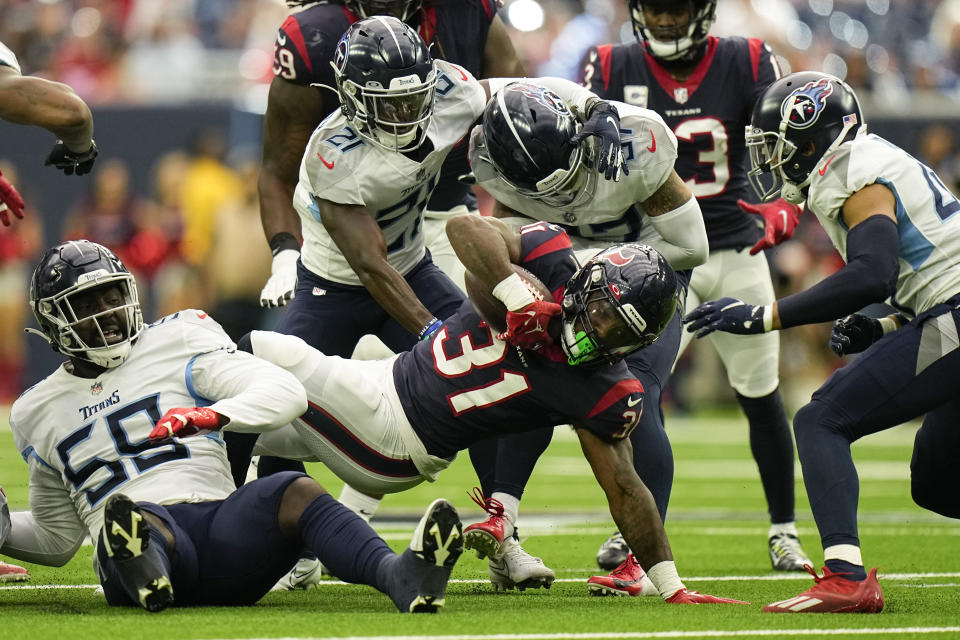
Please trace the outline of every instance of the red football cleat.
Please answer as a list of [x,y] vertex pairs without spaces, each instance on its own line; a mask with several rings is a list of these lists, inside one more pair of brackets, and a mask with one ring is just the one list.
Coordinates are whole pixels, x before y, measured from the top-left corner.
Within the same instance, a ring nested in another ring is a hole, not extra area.
[[0,582],[16,582],[28,580],[30,576],[27,570],[19,566],[0,562]]
[[807,565],[806,570],[813,575],[816,584],[811,588],[792,598],[769,604],[763,608],[763,612],[796,613],[879,613],[883,608],[884,603],[882,590],[877,579],[877,569],[871,569],[864,581],[854,581],[843,577],[850,574],[834,573],[824,566],[822,577],[818,576],[811,566]]
[[493,498],[485,498],[482,492],[478,487],[474,487],[472,495],[468,493],[473,501],[483,508],[489,515],[488,519],[468,526],[463,529],[464,539],[464,547],[475,551],[478,558],[495,557],[500,555],[506,535],[506,529],[509,523],[504,514],[504,508],[501,502]]
[[693,591],[686,589],[681,589],[665,600],[671,604],[750,604],[749,602],[728,598],[718,597],[706,594],[702,594],[697,591]]
[[598,596],[612,595],[625,596],[659,595],[658,591],[634,557],[631,552],[623,563],[607,575],[590,577],[587,581],[588,590],[591,595]]

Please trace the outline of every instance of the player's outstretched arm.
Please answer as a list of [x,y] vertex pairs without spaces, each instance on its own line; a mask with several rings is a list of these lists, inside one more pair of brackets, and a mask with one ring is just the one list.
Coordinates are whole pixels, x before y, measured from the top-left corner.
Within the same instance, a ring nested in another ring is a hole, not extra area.
[[446,225],[446,232],[452,247],[465,268],[492,290],[501,281],[514,273],[511,265],[520,260],[520,237],[518,233],[496,218],[477,216],[463,215],[450,218]]
[[0,66],[0,118],[14,123],[38,126],[48,130],[64,143],[68,150],[76,154],[88,153],[93,144],[93,117],[87,104],[68,85],[35,77],[21,75],[12,68]]

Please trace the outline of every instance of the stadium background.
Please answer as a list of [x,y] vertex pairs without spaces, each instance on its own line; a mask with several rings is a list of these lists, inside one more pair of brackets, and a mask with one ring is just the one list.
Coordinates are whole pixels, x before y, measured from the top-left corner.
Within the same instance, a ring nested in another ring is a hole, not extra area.
[[[24,336],[20,328],[32,321],[26,308],[24,284],[41,248],[65,237],[90,237],[117,249],[139,276],[147,319],[187,306],[201,307],[226,320],[239,314],[257,314],[262,327],[271,327],[277,316],[258,311],[255,302],[269,269],[269,258],[257,217],[256,180],[262,118],[271,71],[273,38],[288,9],[280,0],[0,0],[0,39],[18,55],[24,72],[69,83],[92,107],[101,154],[91,177],[67,178],[41,165],[52,140],[46,132],[0,122],[0,171],[12,177],[28,203],[27,220],[0,232],[0,402],[8,402],[47,371],[57,358],[38,340]],[[956,186],[960,175],[960,77],[960,0],[720,0],[714,34],[763,37],[778,55],[784,70],[819,69],[844,77],[859,92],[870,128],[909,150],[938,171],[948,185]],[[634,35],[622,0],[507,0],[501,14],[529,74],[575,78],[584,52],[592,43],[630,41]],[[827,326],[788,330],[783,337],[782,374],[787,405],[795,409],[840,361],[824,349]],[[803,216],[797,240],[768,253],[781,294],[804,287],[836,268],[838,258],[811,216]],[[694,345],[681,360],[667,402],[678,411],[733,402],[713,350]]]

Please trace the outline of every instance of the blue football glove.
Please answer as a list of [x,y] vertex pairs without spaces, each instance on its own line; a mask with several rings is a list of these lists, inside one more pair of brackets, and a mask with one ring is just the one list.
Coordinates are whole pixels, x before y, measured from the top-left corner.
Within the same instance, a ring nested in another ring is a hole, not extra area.
[[579,131],[569,140],[572,145],[577,146],[585,139],[590,136],[598,137],[596,169],[608,180],[619,181],[621,173],[626,176],[629,172],[622,151],[620,135],[620,117],[615,107],[610,103],[603,101],[598,101],[592,108],[588,118]]
[[684,317],[688,332],[696,332],[696,337],[701,338],[715,331],[721,331],[737,334],[758,334],[764,332],[764,317],[765,307],[752,305],[731,297],[726,297],[716,300],[704,302]]
[[873,343],[881,338],[884,334],[880,321],[861,314],[851,314],[835,322],[830,335],[829,347],[838,356],[860,353],[870,347]]

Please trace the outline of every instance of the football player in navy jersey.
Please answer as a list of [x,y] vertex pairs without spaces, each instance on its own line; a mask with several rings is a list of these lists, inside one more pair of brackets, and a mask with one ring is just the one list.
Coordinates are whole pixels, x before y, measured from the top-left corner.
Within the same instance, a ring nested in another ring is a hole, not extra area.
[[[699,200],[709,240],[710,259],[693,271],[685,304],[690,309],[703,301],[729,295],[761,305],[773,301],[774,295],[768,264],[761,251],[791,236],[801,209],[783,199],[758,205],[750,203],[743,132],[755,100],[781,73],[771,49],[760,39],[735,37],[721,38],[708,35],[716,12],[716,0],[627,0],[636,43],[596,46],[588,52],[581,79],[584,85],[601,96],[652,109],[662,117],[677,138],[676,171]],[[761,477],[769,512],[768,551],[774,570],[799,571],[809,561],[800,544],[795,526],[794,447],[779,390],[779,337],[774,333],[751,336],[711,335],[711,340],[725,366],[729,382],[748,420],[751,449]],[[616,534],[601,546],[597,560],[602,568],[614,568],[629,551]],[[683,332],[678,357],[689,344],[693,334]],[[765,220],[765,232],[761,232],[751,214],[758,214]]]
[[72,558],[88,535],[96,543],[95,564],[107,602],[113,606],[140,606],[154,612],[172,606],[254,604],[291,567],[304,548],[318,555],[342,580],[369,585],[388,595],[401,612],[434,612],[443,605],[448,577],[462,550],[462,526],[453,505],[439,498],[428,507],[407,550],[398,556],[362,519],[332,498],[316,481],[299,472],[283,472],[235,488],[219,430],[259,431],[284,426],[307,408],[305,390],[293,374],[238,350],[219,325],[202,310],[185,310],[144,325],[135,280],[114,253],[95,243],[79,239],[46,250],[32,277],[30,301],[43,338],[68,359],[43,380],[23,393],[11,409],[10,423],[16,446],[29,467],[31,510],[12,513],[12,528],[0,552],[32,562],[60,567]]
[[[947,517],[960,518],[960,499],[955,487],[957,453],[960,449],[960,417],[956,382],[960,369],[960,214],[960,202],[933,170],[887,140],[868,133],[856,94],[842,80],[816,71],[790,74],[771,85],[756,103],[746,138],[752,166],[749,176],[763,199],[781,196],[812,211],[844,260],[845,266],[809,289],[762,306],[729,297],[705,302],[688,314],[689,330],[701,335],[717,331],[739,334],[758,334],[801,325],[835,320],[829,346],[837,355],[862,354],[835,372],[794,416],[794,428],[806,491],[821,538],[825,567],[814,585],[797,596],[765,606],[764,612],[880,612],[885,604],[875,568],[867,572],[862,559],[857,519],[859,480],[849,447],[859,438],[922,417],[923,422],[916,434],[911,463],[911,493],[916,504]],[[858,312],[866,306],[886,301],[899,312],[879,320]]]
[[[292,372],[307,388],[309,409],[289,426],[260,436],[258,451],[323,462],[352,486],[374,493],[397,492],[435,478],[459,452],[478,440],[566,423],[574,425],[584,453],[607,496],[612,514],[649,574],[637,576],[636,590],[648,589],[671,603],[737,603],[688,590],[678,576],[656,503],[635,472],[629,436],[643,412],[644,389],[622,361],[624,356],[655,342],[677,307],[676,275],[660,254],[646,245],[616,244],[581,266],[575,261],[569,236],[559,226],[541,222],[514,231],[498,219],[460,215],[447,222],[450,240],[476,283],[478,298],[500,300],[505,308],[507,333],[523,334],[527,349],[508,344],[492,328],[498,319],[483,317],[467,300],[430,339],[391,359],[364,361],[325,355],[294,336],[256,330],[239,341],[239,346]],[[512,266],[517,263],[532,272],[552,295],[530,290]]]

